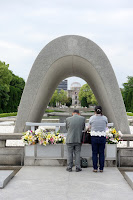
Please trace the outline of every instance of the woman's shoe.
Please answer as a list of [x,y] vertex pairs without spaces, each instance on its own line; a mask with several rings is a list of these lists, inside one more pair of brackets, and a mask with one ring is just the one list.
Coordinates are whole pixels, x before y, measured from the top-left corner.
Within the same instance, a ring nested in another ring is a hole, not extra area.
[[94,170],[92,171],[96,173],[98,171],[96,169],[92,169]]
[[101,174],[103,171],[104,170],[100,170]]

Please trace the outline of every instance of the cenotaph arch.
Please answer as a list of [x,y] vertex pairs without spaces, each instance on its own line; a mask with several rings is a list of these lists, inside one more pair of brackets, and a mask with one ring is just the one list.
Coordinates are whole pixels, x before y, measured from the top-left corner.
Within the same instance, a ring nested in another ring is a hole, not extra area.
[[69,35],[60,37],[52,41],[44,47],[37,57],[33,65],[31,70],[26,84],[24,90],[19,107],[15,128],[15,132],[21,132],[25,131],[30,127],[26,127],[26,122],[41,122],[44,112],[56,88],[60,82],[64,79],[68,77],[75,76],[79,77],[85,80],[89,85],[93,91],[97,99],[99,104],[103,107],[104,114],[109,118],[109,122],[113,122],[117,130],[121,130],[124,134],[130,134],[127,118],[126,112],[123,101],[121,93],[118,85],[117,80],[109,60],[105,54],[99,46],[92,41],[86,38],[80,36],[74,35]]

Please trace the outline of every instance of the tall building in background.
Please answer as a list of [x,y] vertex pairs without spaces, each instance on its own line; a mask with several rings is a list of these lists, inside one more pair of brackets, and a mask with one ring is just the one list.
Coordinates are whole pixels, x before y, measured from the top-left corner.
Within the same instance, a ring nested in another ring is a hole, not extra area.
[[64,91],[67,91],[68,80],[65,80],[61,81],[57,88],[58,91],[59,89],[59,92],[62,88]]
[[81,87],[81,84],[77,82],[75,82],[71,84],[70,90],[68,90],[68,97],[71,97],[72,99],[72,106],[80,106],[81,105],[79,100],[78,97],[79,92]]

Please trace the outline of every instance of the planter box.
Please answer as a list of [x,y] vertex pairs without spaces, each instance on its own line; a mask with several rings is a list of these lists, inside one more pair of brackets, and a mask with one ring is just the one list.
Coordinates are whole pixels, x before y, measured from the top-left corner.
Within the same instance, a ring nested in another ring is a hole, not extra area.
[[[67,145],[62,144],[50,145],[45,146],[37,144],[36,145],[32,145],[26,146],[24,148],[25,150],[24,165],[37,165],[35,166],[42,165],[46,165],[50,166],[52,165],[57,166],[62,165],[66,165],[67,153]],[[105,163],[107,163],[106,166],[116,166],[117,145],[115,144],[106,144],[105,153]],[[91,145],[89,144],[83,144],[81,148],[81,157],[87,158],[89,166],[92,166],[92,154]],[[111,164],[112,163],[114,164]]]
[[116,160],[117,156],[117,144],[106,144],[105,152],[106,160]]
[[[25,156],[24,159],[24,165],[37,166],[43,165],[52,166],[66,165],[67,153],[67,145],[62,144],[50,145],[45,146],[37,144],[35,145],[28,145],[24,147]],[[81,148],[81,157],[84,157],[90,160],[92,166],[91,155],[92,157],[91,145],[87,144],[83,144]]]
[[64,144],[50,145],[45,146],[37,144],[35,145],[29,145],[25,146],[25,157],[43,158],[62,158],[63,156],[62,152],[64,148],[63,145]]
[[[37,144],[35,145],[29,145],[25,146],[25,157],[43,158],[63,158],[67,159],[67,145],[62,144],[50,145],[45,146]],[[91,145],[87,144],[83,144],[85,145],[82,145],[81,150],[81,157],[85,157],[88,158],[92,156],[92,154]]]

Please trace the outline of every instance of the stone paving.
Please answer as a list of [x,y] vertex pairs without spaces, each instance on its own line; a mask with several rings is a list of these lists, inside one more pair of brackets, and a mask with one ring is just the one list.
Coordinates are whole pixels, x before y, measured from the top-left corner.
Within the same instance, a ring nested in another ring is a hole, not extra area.
[[35,167],[31,166],[24,166],[8,184],[4,189],[0,190],[0,200],[125,200],[125,199],[129,200],[133,200],[133,191],[126,181],[117,168],[105,168],[103,173],[98,172],[96,173],[92,172],[92,168],[86,168],[81,172],[75,172],[74,168],[72,172],[67,172],[65,167],[47,167],[39,166]]

